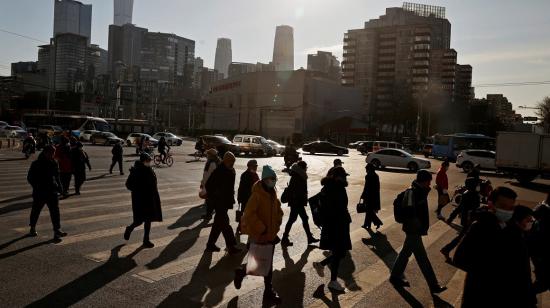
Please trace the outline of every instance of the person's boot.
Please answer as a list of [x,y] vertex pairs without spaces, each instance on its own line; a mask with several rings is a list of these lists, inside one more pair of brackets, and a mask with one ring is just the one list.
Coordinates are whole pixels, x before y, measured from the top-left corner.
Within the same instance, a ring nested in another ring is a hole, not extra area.
[[54,231],[54,240],[59,241],[62,239],[60,238],[67,236],[67,233],[62,231],[59,229]]
[[207,244],[205,251],[210,252],[219,252],[222,250],[219,247],[214,244],[210,245],[211,244]]
[[292,246],[293,246],[293,243],[289,240],[288,235],[283,235],[283,237],[281,241],[281,246],[287,247]]
[[310,234],[308,236],[307,242],[308,240],[308,245],[309,245],[319,242],[319,239],[318,239],[312,236],[314,235]]
[[444,249],[441,249],[440,252],[445,258],[446,262],[451,263],[452,261],[451,257],[450,256],[450,252]]
[[130,238],[131,234],[133,230],[130,226],[126,227],[124,234],[124,238],[127,242]]
[[142,247],[147,248],[153,248],[154,246],[154,244],[152,242],[151,243],[149,239],[144,239]]
[[277,305],[281,303],[281,299],[277,293],[270,287],[269,290],[267,287],[265,290],[263,294],[263,298],[264,302],[268,302],[272,304]]
[[35,227],[31,227],[29,232],[28,235],[28,236],[33,237],[34,237],[38,236],[38,232],[37,234]]
[[389,281],[394,287],[401,288],[406,287],[410,287],[410,284],[406,279],[397,277],[391,276],[389,280]]

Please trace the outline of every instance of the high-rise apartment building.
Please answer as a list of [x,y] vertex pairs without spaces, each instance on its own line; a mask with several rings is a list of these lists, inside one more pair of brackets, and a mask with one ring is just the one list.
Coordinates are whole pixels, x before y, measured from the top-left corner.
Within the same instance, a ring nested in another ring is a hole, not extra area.
[[407,101],[415,100],[414,106],[420,102],[428,104],[423,109],[431,109],[430,100],[436,104],[444,104],[452,102],[453,98],[455,78],[456,52],[450,48],[451,24],[445,17],[445,8],[433,6],[405,3],[402,8],[386,8],[386,14],[376,19],[369,20],[362,29],[349,30],[344,37],[344,49],[342,65],[342,85],[362,88],[365,107],[365,118],[375,123],[382,124],[393,120],[400,121],[399,112],[403,113]]
[[455,100],[454,98],[455,103],[468,104],[471,100],[475,98],[474,88],[472,86],[472,65],[463,65],[457,64],[456,68],[455,89]]
[[57,35],[52,39],[53,55],[53,65],[54,69],[53,74],[49,75],[53,77],[54,87],[55,91],[78,92],[83,91],[83,83],[86,79],[87,63],[87,38],[79,35],[67,33]]
[[214,67],[218,72],[223,74],[224,78],[228,78],[228,72],[229,66],[232,61],[232,55],[231,40],[227,38],[220,38],[217,40],[217,44],[215,58],[215,63]]
[[317,51],[317,53],[308,55],[307,69],[313,71],[325,73],[328,78],[335,80],[341,80],[341,72],[340,63],[337,59],[331,52],[321,51]]
[[121,26],[111,25],[109,26],[108,49],[108,69],[114,80],[120,80],[123,72],[132,69],[141,65],[142,52],[142,47],[144,36],[148,31],[147,29],[138,27],[131,24],[125,24]]
[[133,4],[134,0],[114,0],[114,20],[113,24],[117,26],[121,26],[127,24],[132,24]]
[[294,70],[294,51],[293,32],[293,28],[287,25],[281,25],[276,27],[275,39],[274,40],[273,59],[272,61],[276,71],[289,71]]
[[54,37],[60,34],[74,34],[86,37],[88,45],[90,43],[91,35],[92,5],[81,4],[81,2],[72,0],[55,0],[54,7],[54,26],[53,35]]

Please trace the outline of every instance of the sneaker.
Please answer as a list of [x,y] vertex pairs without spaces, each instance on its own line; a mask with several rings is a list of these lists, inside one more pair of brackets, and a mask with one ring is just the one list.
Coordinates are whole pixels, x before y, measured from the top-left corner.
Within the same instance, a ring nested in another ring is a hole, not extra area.
[[132,229],[128,227],[126,227],[124,234],[124,238],[127,242],[130,238],[130,236],[132,232]]
[[320,262],[313,262],[313,268],[315,269],[317,273],[320,277],[324,277],[324,268],[325,266]]
[[154,244],[148,240],[145,240],[143,243],[142,247],[147,248],[153,248],[154,246]]
[[319,242],[319,239],[317,239],[312,236],[308,238],[308,245],[309,245]]
[[447,290],[447,288],[448,287],[444,286],[437,285],[437,286],[430,288],[430,292],[433,294],[438,294],[443,292]]
[[215,245],[207,245],[207,246],[205,250],[205,251],[210,252],[220,252],[221,250],[220,248]]
[[234,285],[236,289],[240,289],[245,276],[246,276],[246,273],[244,269],[237,269],[236,271],[235,269]]
[[67,233],[60,230],[56,230],[55,232],[54,230],[54,238],[55,240],[59,240],[63,237],[67,236]]
[[277,305],[281,303],[281,299],[277,293],[272,289],[268,290],[265,290],[263,296],[264,303],[265,302],[267,302]]
[[328,285],[327,284],[328,289],[334,292],[341,293],[345,293],[345,288],[336,280],[332,281],[330,281]]
[[390,277],[389,281],[394,287],[401,288],[406,287],[410,287],[410,284],[406,279],[402,278],[394,277]]
[[293,246],[293,243],[290,241],[289,240],[287,237],[283,237],[283,239],[281,241],[281,246]]
[[38,236],[38,234],[35,229],[36,228],[31,228],[28,234],[28,236],[33,237],[34,237]]

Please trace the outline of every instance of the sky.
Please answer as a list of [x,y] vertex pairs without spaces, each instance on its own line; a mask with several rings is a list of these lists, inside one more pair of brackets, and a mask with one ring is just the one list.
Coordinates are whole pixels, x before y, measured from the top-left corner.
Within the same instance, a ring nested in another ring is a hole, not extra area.
[[[364,27],[364,22],[384,14],[387,7],[401,7],[402,1],[382,0],[139,0],[134,0],[133,23],[150,31],[167,32],[195,40],[196,44],[195,54],[205,60],[205,66],[213,67],[217,37],[227,37],[232,39],[233,62],[267,62],[271,60],[276,25],[287,24],[294,28],[295,68],[307,67],[307,54],[319,50],[332,51],[341,61],[343,36],[346,30]],[[452,24],[451,47],[457,50],[459,63],[473,65],[473,86],[480,85],[550,80],[550,0],[519,1],[515,0],[418,0],[413,2],[446,7],[446,16]],[[37,46],[49,41],[53,31],[53,0],[0,0],[0,75],[10,75],[9,63],[21,61],[35,61],[37,57]],[[520,106],[533,106],[545,96],[550,96],[550,84],[533,86],[506,86],[476,87],[476,97],[483,97],[488,93],[502,93],[512,102],[516,111],[525,115],[532,115],[534,110],[517,108]],[[108,26],[113,20],[113,4],[111,0],[82,0],[81,2],[93,5],[92,20],[92,42],[107,50],[108,43]],[[38,40],[19,37],[2,31],[16,32]]]

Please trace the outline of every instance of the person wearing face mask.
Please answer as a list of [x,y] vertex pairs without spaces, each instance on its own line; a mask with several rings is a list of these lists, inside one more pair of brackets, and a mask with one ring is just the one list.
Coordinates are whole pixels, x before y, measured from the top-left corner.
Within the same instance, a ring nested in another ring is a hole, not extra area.
[[533,225],[528,237],[529,250],[534,267],[535,278],[534,289],[536,293],[541,293],[550,289],[550,206],[550,193],[548,193],[547,199],[536,207],[533,214],[536,220]]
[[[265,165],[262,171],[262,180],[256,182],[253,186],[251,195],[247,202],[241,221],[241,229],[243,233],[248,235],[251,242],[258,244],[262,244],[273,245],[273,249],[280,241],[277,235],[282,224],[283,212],[281,208],[281,203],[277,197],[275,186],[277,181],[277,177],[275,172],[271,166]],[[265,289],[263,295],[264,302],[269,302],[273,304],[279,304],[281,300],[277,293],[273,290],[272,283],[273,268],[264,278]],[[246,264],[235,271],[234,285],[236,289],[240,289],[243,281],[246,275]]]
[[132,201],[133,223],[125,228],[124,237],[126,241],[130,239],[131,234],[134,229],[144,223],[144,228],[143,247],[148,248],[153,248],[154,244],[150,240],[150,231],[152,222],[162,222],[162,216],[161,203],[157,185],[157,178],[155,173],[151,167],[151,159],[150,155],[146,153],[142,153],[139,160],[135,162],[134,166],[130,169],[130,173],[126,182],[126,186],[131,192]]
[[535,308],[537,301],[531,278],[531,267],[526,238],[526,236],[531,229],[534,221],[533,212],[530,208],[521,205],[517,205],[514,209],[512,216],[503,229],[503,238],[505,246],[503,251],[507,264],[513,264],[513,266],[509,266],[504,274],[503,289],[499,290],[504,294],[510,295],[506,302],[507,307],[516,307]]
[[321,191],[323,195],[321,202],[323,211],[322,213],[323,225],[321,232],[320,249],[328,250],[332,253],[320,262],[315,262],[312,264],[321,277],[325,266],[329,265],[330,271],[330,281],[327,286],[331,291],[339,293],[345,292],[344,287],[337,281],[339,266],[341,261],[346,255],[347,251],[352,250],[352,244],[350,236],[350,225],[352,221],[348,209],[348,198],[346,188],[348,186],[347,177],[348,175],[343,167],[333,167],[329,171],[326,177],[321,180],[321,184],[323,187]]
[[398,255],[392,268],[389,281],[397,288],[410,287],[409,283],[404,277],[404,272],[411,255],[414,255],[419,266],[427,282],[432,294],[438,294],[448,289],[439,284],[427,254],[422,240],[422,236],[426,236],[430,225],[429,223],[428,196],[432,179],[432,174],[426,170],[421,170],[417,172],[416,180],[412,182],[411,187],[404,192],[402,200],[404,215],[402,228],[406,235],[402,249]]
[[503,229],[512,217],[517,195],[513,190],[507,187],[497,187],[490,196],[491,207],[482,207],[472,214],[472,223],[457,248],[453,260],[453,264],[466,272],[463,294],[462,307],[514,307],[507,304],[514,295],[501,292],[509,282],[507,275],[507,268],[516,265],[508,262],[506,241],[503,235]]
[[450,202],[448,191],[448,179],[447,172],[450,165],[448,161],[444,161],[438,171],[436,177],[436,187],[438,195],[438,206],[436,212],[438,219],[442,220],[444,218],[441,213],[442,209]]
[[215,212],[213,224],[206,248],[207,252],[219,252],[221,249],[215,244],[221,234],[223,234],[228,252],[231,254],[239,253],[241,250],[235,247],[237,243],[231,226],[228,214],[228,210],[233,208],[235,201],[235,179],[236,175],[233,167],[235,162],[235,156],[230,152],[226,152],[223,157],[222,163],[215,169],[208,179],[205,185],[209,200]]

